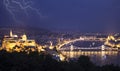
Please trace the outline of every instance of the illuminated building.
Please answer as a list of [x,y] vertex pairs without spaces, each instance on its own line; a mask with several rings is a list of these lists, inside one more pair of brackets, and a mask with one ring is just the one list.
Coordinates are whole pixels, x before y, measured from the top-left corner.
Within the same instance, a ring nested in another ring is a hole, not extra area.
[[14,50],[19,52],[20,51],[23,49],[28,48],[32,50],[35,49],[36,45],[36,44],[35,40],[33,40],[27,39],[27,35],[25,34],[20,37],[17,36],[19,35],[13,35],[12,30],[10,30],[10,34],[9,35],[5,35],[2,41],[2,48],[6,50],[6,51],[10,51]]
[[105,45],[112,47],[115,47],[120,48],[120,36],[117,34],[113,35],[115,36],[108,36],[108,37],[105,42]]

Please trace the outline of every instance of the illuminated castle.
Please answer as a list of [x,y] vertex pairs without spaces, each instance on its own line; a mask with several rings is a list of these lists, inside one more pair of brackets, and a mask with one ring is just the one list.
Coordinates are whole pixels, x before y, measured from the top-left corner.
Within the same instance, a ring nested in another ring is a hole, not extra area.
[[35,40],[33,40],[27,39],[27,35],[25,34],[21,35],[23,36],[18,37],[18,35],[13,35],[12,30],[10,30],[10,34],[9,35],[5,35],[2,42],[2,48],[8,51],[19,48],[23,49],[24,48],[29,48],[30,47],[31,48],[36,47],[36,43]]

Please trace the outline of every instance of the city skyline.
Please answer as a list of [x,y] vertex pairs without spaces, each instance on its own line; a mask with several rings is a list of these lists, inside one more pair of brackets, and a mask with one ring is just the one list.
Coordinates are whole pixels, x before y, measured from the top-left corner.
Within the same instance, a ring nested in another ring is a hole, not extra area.
[[22,71],[26,70],[27,71],[120,71],[120,16],[120,0],[0,0],[0,71]]

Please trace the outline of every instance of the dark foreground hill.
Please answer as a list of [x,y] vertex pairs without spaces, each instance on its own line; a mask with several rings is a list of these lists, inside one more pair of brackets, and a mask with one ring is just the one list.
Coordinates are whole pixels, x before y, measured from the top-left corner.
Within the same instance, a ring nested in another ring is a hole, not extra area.
[[80,58],[76,61],[63,62],[59,62],[53,59],[52,58],[50,55],[43,53],[32,52],[29,54],[24,53],[26,52],[19,53],[15,52],[11,53],[9,53],[5,51],[0,51],[0,71],[120,71],[120,67],[112,65],[98,66],[94,65],[90,60],[89,57],[84,56],[78,57]]

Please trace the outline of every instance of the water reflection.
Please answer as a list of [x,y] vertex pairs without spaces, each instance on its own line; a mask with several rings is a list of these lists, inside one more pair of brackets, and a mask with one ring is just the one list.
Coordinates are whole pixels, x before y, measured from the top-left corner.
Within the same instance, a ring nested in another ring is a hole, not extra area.
[[89,56],[92,62],[98,65],[112,64],[116,65],[120,65],[119,62],[120,64],[120,53],[117,51],[62,51],[60,52],[68,58],[77,58],[82,55]]

